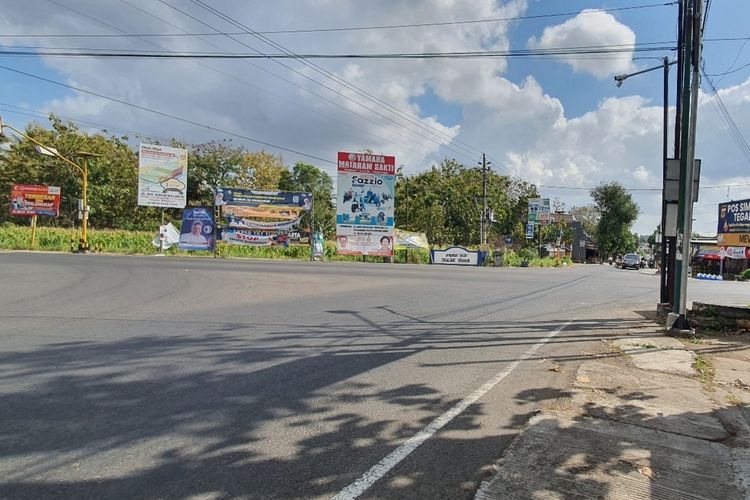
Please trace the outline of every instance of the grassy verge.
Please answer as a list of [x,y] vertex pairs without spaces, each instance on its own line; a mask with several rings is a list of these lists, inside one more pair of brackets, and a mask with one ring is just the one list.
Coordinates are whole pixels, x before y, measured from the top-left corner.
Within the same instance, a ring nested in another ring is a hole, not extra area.
[[712,387],[715,373],[713,365],[710,360],[699,354],[697,354],[693,363],[693,367],[698,373],[698,378],[708,390]]
[[[35,250],[68,252],[77,247],[79,232],[74,229],[45,227],[37,227],[36,244],[32,249],[30,228],[12,225],[0,226],[0,250]],[[131,255],[148,255],[157,253],[158,249],[151,244],[155,236],[155,232],[145,231],[105,230],[90,229],[89,234],[89,244],[91,248],[100,249],[104,252]],[[306,245],[291,245],[287,247],[262,247],[220,244],[218,248],[219,256],[225,258],[256,258],[302,260],[310,260],[310,247]],[[325,242],[325,260],[346,261],[362,261],[361,256],[337,255],[335,243]],[[429,252],[425,250],[408,250],[408,263],[429,263]],[[212,253],[199,251],[185,252],[173,247],[164,252],[170,255],[212,256]],[[396,250],[395,263],[407,263],[407,250]],[[384,257],[368,257],[366,262],[385,262]]]

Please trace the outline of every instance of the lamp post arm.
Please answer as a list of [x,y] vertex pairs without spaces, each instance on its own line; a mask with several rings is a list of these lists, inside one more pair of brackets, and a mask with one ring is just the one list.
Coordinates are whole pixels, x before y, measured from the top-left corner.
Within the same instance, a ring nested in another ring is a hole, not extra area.
[[28,140],[38,146],[52,153],[56,157],[62,160],[69,165],[75,168],[85,177],[86,173],[83,168],[78,165],[72,161],[34,139],[26,134],[11,126],[6,124],[2,124],[3,129],[8,128],[16,134]]
[[[617,81],[622,81],[628,78],[649,72],[664,68],[664,64],[660,64],[660,65],[649,68],[632,73],[628,74],[617,75],[613,78]],[[673,65],[677,63],[677,61],[672,61],[668,63],[669,66]]]

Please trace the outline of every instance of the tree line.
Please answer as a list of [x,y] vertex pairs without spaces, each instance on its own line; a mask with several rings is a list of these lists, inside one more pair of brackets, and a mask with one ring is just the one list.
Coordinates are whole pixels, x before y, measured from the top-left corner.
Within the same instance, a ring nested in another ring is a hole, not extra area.
[[[335,232],[335,202],[333,179],[316,165],[299,162],[290,168],[285,165],[281,156],[265,151],[251,151],[228,140],[189,144],[174,139],[163,145],[185,148],[189,154],[187,206],[211,205],[216,187],[237,187],[262,190],[305,191],[314,193],[315,228],[331,238]],[[128,137],[102,133],[90,134],[50,114],[50,128],[30,122],[24,132],[43,144],[54,147],[64,156],[77,161],[84,161],[81,152],[96,154],[88,159],[90,220],[91,227],[136,230],[156,230],[162,217],[160,209],[137,206],[138,154],[130,145]],[[480,169],[464,165],[454,159],[445,159],[441,163],[414,175],[405,175],[402,168],[397,175],[395,217],[399,228],[425,233],[433,245],[457,244],[466,246],[479,244],[482,203],[482,173]],[[50,225],[71,226],[76,224],[77,199],[81,197],[80,174],[57,159],[38,154],[30,141],[11,142],[5,137],[6,146],[0,152],[0,202],[9,207],[11,185],[18,183],[57,185],[63,190],[60,218],[40,222]],[[640,212],[629,193],[618,183],[601,184],[590,192],[594,203],[569,210],[597,242],[602,256],[631,251],[638,240],[629,230]],[[516,247],[526,245],[525,230],[529,198],[540,197],[536,185],[489,171],[487,175],[487,240],[490,245],[510,235]],[[572,244],[573,233],[563,223],[543,228],[542,240]],[[0,211],[0,222],[26,223],[23,219],[10,217],[8,209]],[[167,209],[167,219],[179,220],[180,210]],[[144,142],[159,144],[158,140],[145,138]]]

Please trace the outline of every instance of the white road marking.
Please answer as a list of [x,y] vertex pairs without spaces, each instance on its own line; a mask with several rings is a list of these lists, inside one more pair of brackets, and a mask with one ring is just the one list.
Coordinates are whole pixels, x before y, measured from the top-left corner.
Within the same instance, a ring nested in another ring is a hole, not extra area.
[[506,368],[499,372],[477,389],[434,420],[371,468],[356,481],[338,493],[332,500],[344,500],[355,499],[361,495],[418,447],[443,427],[492,389],[524,361],[530,358],[533,354],[553,337],[570,325],[576,319],[572,319],[548,334],[539,342],[530,347],[519,359],[509,364]]

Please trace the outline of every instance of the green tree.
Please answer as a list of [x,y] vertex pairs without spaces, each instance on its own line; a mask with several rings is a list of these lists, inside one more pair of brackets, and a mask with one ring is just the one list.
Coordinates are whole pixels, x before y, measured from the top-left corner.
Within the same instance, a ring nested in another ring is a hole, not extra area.
[[[153,210],[137,210],[137,154],[125,143],[129,138],[84,133],[71,123],[66,123],[54,115],[49,116],[51,128],[45,128],[38,124],[28,124],[24,133],[45,145],[56,148],[60,154],[81,165],[84,160],[80,152],[92,153],[97,156],[88,159],[89,173],[89,184],[90,226],[104,228],[140,228],[148,226],[157,217]],[[8,200],[11,184],[18,183],[45,184],[61,187],[61,214],[57,220],[41,220],[42,224],[69,226],[76,225],[77,201],[82,195],[82,181],[80,172],[57,158],[37,154],[33,142],[23,139],[17,143],[13,143],[0,162],[0,189],[4,207]],[[11,219],[6,209],[0,212],[1,220]]]
[[[279,182],[279,189],[285,191],[313,192],[313,207],[315,227],[315,231],[322,231],[326,237],[332,237],[335,233],[335,213],[333,203],[333,182],[330,176],[316,166],[297,161],[291,170],[284,170],[281,174]],[[302,227],[310,228],[310,220],[306,218],[302,222]]]
[[595,236],[601,215],[596,205],[583,205],[583,206],[571,208],[570,213],[574,216],[576,220],[580,222],[584,231],[590,236]]
[[285,167],[281,156],[265,151],[245,153],[241,160],[234,183],[238,187],[242,187],[260,190],[275,190],[279,188],[279,183],[283,174]]
[[600,257],[606,257],[636,251],[638,244],[638,240],[630,230],[640,212],[638,205],[632,198],[631,194],[620,184],[616,182],[602,184],[591,190],[591,195],[600,214],[600,219],[597,226],[596,239]]
[[224,186],[229,187],[244,187],[239,182],[239,174],[247,153],[244,147],[234,147],[231,142],[224,140],[189,146],[176,141],[171,142],[173,147],[189,148],[188,173],[188,186],[187,197],[188,205],[213,205],[213,198],[216,188]]

